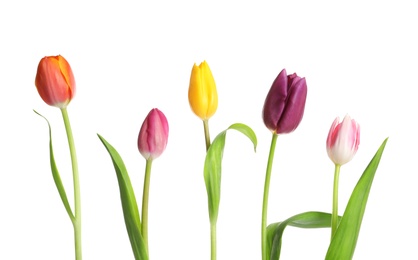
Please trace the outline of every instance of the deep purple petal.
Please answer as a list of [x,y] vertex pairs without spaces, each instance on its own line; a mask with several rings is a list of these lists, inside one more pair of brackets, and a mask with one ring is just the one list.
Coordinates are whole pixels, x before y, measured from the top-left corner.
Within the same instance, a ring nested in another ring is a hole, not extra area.
[[307,86],[305,78],[301,78],[296,76],[296,74],[293,74],[294,77],[291,79],[291,83],[286,101],[285,100],[284,110],[278,123],[276,131],[278,134],[289,133],[293,131],[297,128],[301,121],[303,117],[305,106],[307,94]]
[[288,79],[285,68],[283,69],[276,78],[273,83],[267,95],[263,108],[262,114],[264,123],[268,129],[272,131],[276,131],[278,123],[282,115],[285,105],[286,98],[288,94]]

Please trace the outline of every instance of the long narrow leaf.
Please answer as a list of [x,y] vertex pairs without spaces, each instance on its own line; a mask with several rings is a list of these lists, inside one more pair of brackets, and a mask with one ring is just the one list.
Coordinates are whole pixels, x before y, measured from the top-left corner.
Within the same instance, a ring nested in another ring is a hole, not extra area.
[[255,134],[251,128],[243,124],[238,123],[232,125],[227,129],[221,132],[214,140],[208,150],[205,161],[204,170],[204,176],[208,197],[208,202],[209,214],[211,222],[216,222],[218,214],[220,195],[221,177],[223,152],[224,150],[226,135],[227,130],[232,129],[236,130],[240,132],[249,138],[252,142],[255,150],[257,145],[257,139]]
[[353,191],[350,198],[338,228],[331,242],[325,260],[351,260],[354,254],[355,249],[361,225],[367,202],[372,183],[387,141],[387,138],[386,138],[363,173]]
[[135,195],[130,180],[129,176],[123,161],[121,157],[114,147],[109,144],[102,136],[98,135],[99,138],[105,147],[109,154],[112,160],[116,173],[118,181],[120,193],[121,200],[125,222],[132,249],[136,260],[148,260],[148,254],[144,242],[140,229],[141,225],[139,213]]
[[267,249],[271,260],[276,260],[280,259],[281,248],[283,232],[287,226],[290,226],[302,228],[326,228],[331,226],[331,214],[327,213],[319,212],[306,212],[291,217],[281,222],[270,224],[267,228],[267,242],[268,240]]
[[48,120],[42,115],[36,111],[34,109],[34,112],[46,120],[49,130],[49,137],[50,161],[51,170],[55,184],[65,208],[72,222],[74,222],[74,215],[69,204],[64,186],[63,186],[57,166],[55,160],[53,151],[52,138],[52,132],[50,124]]

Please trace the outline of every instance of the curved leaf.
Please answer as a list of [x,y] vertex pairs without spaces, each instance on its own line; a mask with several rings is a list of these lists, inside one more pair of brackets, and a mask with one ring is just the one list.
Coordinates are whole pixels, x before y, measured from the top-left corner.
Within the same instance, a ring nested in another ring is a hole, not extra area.
[[134,191],[131,184],[129,176],[123,161],[119,154],[114,147],[109,144],[102,136],[98,135],[99,138],[105,147],[109,154],[112,160],[116,173],[118,181],[123,212],[126,226],[132,249],[136,260],[148,260],[148,255],[140,229],[141,225],[140,217]]
[[49,140],[50,158],[50,162],[51,170],[55,184],[65,208],[72,222],[74,222],[75,218],[70,206],[68,200],[65,189],[62,183],[58,169],[56,165],[56,164],[53,151],[52,138],[52,132],[50,124],[48,120],[42,115],[36,111],[34,109],[34,112],[46,120],[49,130],[49,134],[50,142]]
[[227,129],[218,134],[210,146],[206,155],[204,167],[204,176],[208,197],[208,202],[209,214],[211,223],[215,223],[217,219],[219,206],[220,196],[220,192],[222,164],[222,160],[225,143],[226,135],[227,130],[232,129],[236,130],[247,136],[252,142],[254,146],[254,149],[256,149],[257,143],[257,139],[255,134],[253,130],[249,127],[244,124],[237,123],[232,125]]
[[372,159],[360,178],[351,195],[343,216],[335,234],[331,242],[325,260],[349,260],[353,257],[360,229],[364,213],[372,183],[388,138],[386,138]]
[[270,253],[268,259],[275,260],[280,259],[281,246],[283,233],[286,227],[290,226],[302,228],[326,228],[331,226],[331,214],[322,212],[306,212],[291,217],[281,222],[270,224],[267,228],[267,249]]
[[238,131],[242,133],[248,137],[252,142],[254,146],[254,151],[256,151],[257,143],[257,138],[253,130],[249,127],[244,124],[240,123],[234,123],[236,124],[232,124],[228,129],[233,129]]

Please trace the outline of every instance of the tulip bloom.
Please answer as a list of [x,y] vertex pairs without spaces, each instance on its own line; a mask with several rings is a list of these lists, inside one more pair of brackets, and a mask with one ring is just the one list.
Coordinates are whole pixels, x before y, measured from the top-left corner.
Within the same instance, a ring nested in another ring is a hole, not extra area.
[[307,86],[305,78],[301,78],[295,73],[291,75],[287,75],[285,69],[283,69],[276,78],[269,91],[265,101],[262,114],[264,123],[268,129],[277,134],[289,133],[295,130],[301,121],[304,113],[304,111],[307,93]]
[[168,139],[169,128],[167,120],[164,114],[158,109],[154,108],[149,113],[145,119],[141,127],[138,138],[138,148],[142,156],[147,160],[151,159],[152,160],[158,158],[164,151],[166,147]]
[[357,151],[360,141],[360,126],[355,120],[350,118],[350,116],[346,115],[340,124],[338,116],[334,121],[329,131],[328,138],[327,136],[326,146],[329,158],[337,165],[342,165],[348,162],[353,158]]
[[192,69],[190,81],[189,88],[188,96],[191,109],[197,116],[203,120],[208,120],[216,112],[218,104],[218,99],[215,81],[213,77],[212,73],[206,61],[204,61],[198,66],[194,65]]
[[68,62],[60,55],[56,56],[49,56],[42,58],[38,65],[35,84],[39,94],[46,104],[60,108],[65,108],[73,98],[76,86],[74,76],[71,68]]

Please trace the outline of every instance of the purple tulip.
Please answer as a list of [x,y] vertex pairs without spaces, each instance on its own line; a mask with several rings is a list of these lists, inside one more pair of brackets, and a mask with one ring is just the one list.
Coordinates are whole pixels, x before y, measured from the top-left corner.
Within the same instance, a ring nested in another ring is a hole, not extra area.
[[286,71],[284,68],[279,74],[273,83],[266,98],[263,109],[263,121],[267,128],[276,134],[282,134],[289,133],[295,130],[301,121],[304,111],[307,93],[307,86],[305,78],[301,78],[295,73],[291,75],[287,75]]
[[138,148],[142,156],[147,160],[152,160],[158,158],[164,151],[166,147],[168,139],[169,128],[167,120],[164,114],[158,109],[154,108],[149,113],[145,119],[141,127],[138,138]]

